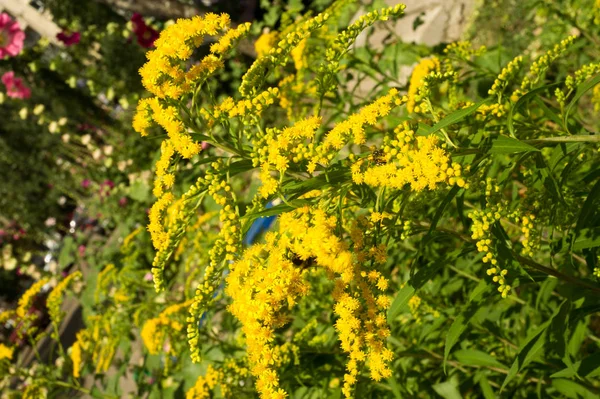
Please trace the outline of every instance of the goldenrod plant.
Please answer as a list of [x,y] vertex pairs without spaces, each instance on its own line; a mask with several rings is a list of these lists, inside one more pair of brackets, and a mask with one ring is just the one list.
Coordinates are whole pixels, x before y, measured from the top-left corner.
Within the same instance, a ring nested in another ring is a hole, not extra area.
[[[142,210],[134,219],[121,222],[106,246],[81,258],[93,264],[90,274],[76,271],[61,279],[45,275],[24,294],[15,310],[0,314],[0,321],[19,320],[31,331],[22,336],[33,344],[46,334],[58,342],[59,371],[44,377],[48,361],[32,371],[11,363],[19,349],[7,341],[0,344],[0,372],[6,387],[25,386],[24,397],[60,397],[60,390],[96,397],[126,396],[119,382],[129,374],[135,385],[131,397],[256,398],[549,397],[596,397],[600,394],[598,317],[600,225],[600,119],[597,113],[600,69],[592,49],[600,28],[590,17],[569,8],[560,11],[589,22],[546,44],[512,52],[503,45],[464,40],[432,48],[404,43],[392,27],[408,11],[404,5],[363,4],[363,15],[352,19],[359,2],[338,0],[301,14],[290,3],[278,29],[260,22],[233,24],[230,15],[213,13],[178,19],[161,31],[139,72],[147,93],[139,100],[131,122],[141,141],[155,145],[153,176],[130,178],[144,187],[146,195],[130,195]],[[70,288],[81,294],[85,325],[66,348],[60,345],[61,299]],[[253,41],[256,56],[231,83],[237,91],[222,88],[230,63],[239,62],[239,48]],[[39,331],[28,309],[42,290],[51,291],[46,300],[52,332]],[[359,35],[370,36],[374,28],[390,31],[382,49],[357,46]],[[399,72],[405,65],[413,68],[405,83]],[[134,192],[122,184],[115,192]]]

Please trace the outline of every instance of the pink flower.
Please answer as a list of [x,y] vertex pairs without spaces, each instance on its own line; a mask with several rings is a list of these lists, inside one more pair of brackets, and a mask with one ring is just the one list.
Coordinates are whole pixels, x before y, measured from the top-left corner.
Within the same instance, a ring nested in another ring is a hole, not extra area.
[[82,187],[85,189],[86,189],[90,186],[91,182],[89,179],[84,179],[81,183]]
[[62,42],[67,46],[70,46],[79,43],[81,38],[81,34],[78,32],[73,32],[69,33],[68,31],[62,31],[56,35],[57,39]]
[[81,258],[82,257],[85,255],[86,247],[85,245],[80,245],[78,248],[78,252]]
[[19,54],[22,50],[25,37],[25,33],[21,29],[18,22],[14,20],[6,13],[2,13],[0,16],[0,59],[4,58],[6,55],[13,57]]
[[2,81],[6,87],[7,91],[7,95],[12,98],[28,99],[31,95],[31,90],[24,85],[22,78],[14,78],[14,71],[10,71],[3,74],[1,78]]
[[131,20],[133,27],[133,31],[137,37],[137,41],[139,45],[145,48],[149,48],[153,46],[155,40],[159,37],[159,33],[154,29],[145,23],[142,16],[138,13],[134,13]]

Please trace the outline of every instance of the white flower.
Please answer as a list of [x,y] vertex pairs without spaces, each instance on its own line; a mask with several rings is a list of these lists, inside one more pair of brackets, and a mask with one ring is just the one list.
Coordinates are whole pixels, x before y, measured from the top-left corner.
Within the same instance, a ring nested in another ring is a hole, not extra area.
[[33,112],[34,115],[39,115],[44,111],[45,107],[43,104],[39,104],[34,107]]
[[52,121],[49,125],[48,128],[51,134],[57,132],[59,127],[57,122],[56,121]]
[[87,134],[81,137],[81,143],[84,145],[86,145],[90,143],[91,139],[91,135]]

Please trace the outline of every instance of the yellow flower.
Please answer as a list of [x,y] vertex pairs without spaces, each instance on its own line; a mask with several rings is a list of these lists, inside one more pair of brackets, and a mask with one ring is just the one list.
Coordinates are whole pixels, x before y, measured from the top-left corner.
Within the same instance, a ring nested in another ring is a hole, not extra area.
[[254,45],[256,53],[257,53],[257,57],[262,57],[269,53],[272,48],[276,45],[277,41],[278,34],[275,30],[271,32],[264,32],[256,41]]
[[11,360],[13,355],[14,349],[15,348],[5,346],[4,344],[0,343],[0,360],[5,359]]
[[16,313],[19,318],[23,318],[26,316],[27,312],[32,304],[34,298],[39,292],[43,286],[49,282],[49,278],[45,278],[38,281],[31,286],[21,297],[18,302]]
[[81,271],[75,271],[69,275],[60,282],[56,286],[48,296],[47,301],[47,306],[49,313],[51,321],[57,326],[60,324],[62,316],[61,308],[62,304],[62,299],[64,292],[68,287],[70,283],[74,280],[79,280],[82,276]]
[[422,99],[418,97],[418,93],[419,87],[423,84],[422,82],[423,78],[433,71],[439,71],[440,67],[439,58],[433,57],[428,59],[422,59],[415,67],[411,75],[409,84],[407,108],[408,112],[421,112],[419,104]]

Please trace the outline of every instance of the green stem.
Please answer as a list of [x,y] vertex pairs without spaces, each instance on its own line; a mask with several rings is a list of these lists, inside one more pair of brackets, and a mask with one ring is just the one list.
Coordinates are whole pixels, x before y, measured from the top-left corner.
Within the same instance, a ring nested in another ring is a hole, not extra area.
[[564,136],[550,137],[540,138],[529,140],[524,140],[524,142],[529,144],[544,143],[562,143],[581,142],[596,143],[600,143],[600,135],[597,135],[582,135]]

